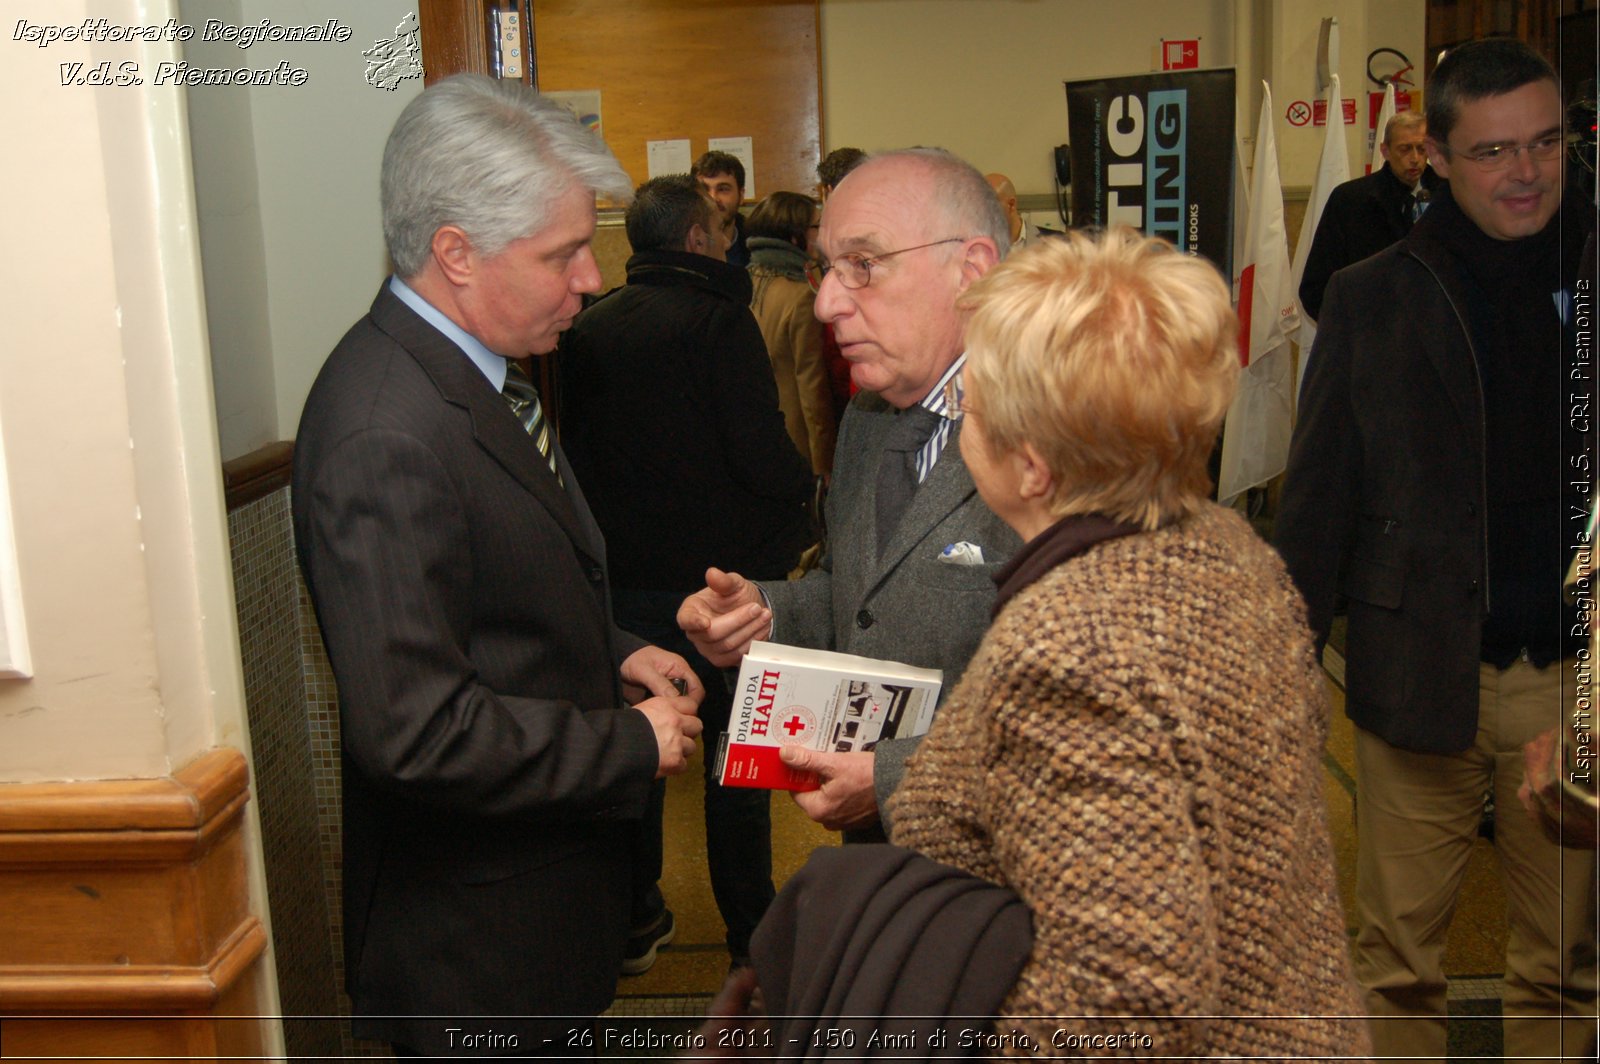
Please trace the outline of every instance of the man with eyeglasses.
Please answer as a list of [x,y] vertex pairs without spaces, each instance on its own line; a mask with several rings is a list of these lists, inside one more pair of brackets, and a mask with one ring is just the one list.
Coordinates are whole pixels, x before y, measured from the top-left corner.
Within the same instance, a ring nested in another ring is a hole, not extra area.
[[1406,111],[1395,114],[1387,123],[1379,149],[1386,163],[1374,172],[1338,185],[1330,194],[1313,237],[1299,291],[1301,305],[1314,320],[1319,316],[1327,283],[1336,271],[1373,255],[1405,236],[1426,208],[1438,177],[1427,168],[1426,121],[1420,112]]
[[[799,581],[751,583],[738,574],[709,570],[707,587],[684,601],[677,620],[704,656],[718,665],[735,666],[754,639],[833,650],[942,669],[947,692],[959,677],[988,626],[996,588],[991,576],[1018,548],[1017,536],[980,500],[957,445],[964,410],[959,403],[965,315],[956,304],[967,287],[1000,260],[1010,244],[1007,219],[980,172],[941,149],[908,149],[871,157],[844,177],[824,206],[818,245],[829,267],[816,297],[816,315],[831,325],[861,393],[850,404],[838,433],[832,486],[826,508],[829,548],[820,565]],[[850,831],[857,838],[879,837],[880,810],[916,740],[880,743],[874,752],[834,753],[784,748],[785,763],[820,773],[822,787],[795,798],[808,815],[830,829]]]
[[1584,514],[1592,478],[1592,277],[1580,277],[1578,260],[1594,225],[1594,207],[1578,196],[1563,204],[1563,106],[1555,72],[1522,42],[1499,37],[1460,45],[1441,60],[1427,87],[1428,159],[1445,182],[1406,239],[1335,276],[1329,284],[1293,443],[1275,539],[1307,604],[1319,646],[1328,636],[1336,600],[1346,603],[1346,710],[1356,728],[1358,869],[1355,971],[1365,995],[1378,1055],[1442,1059],[1446,1051],[1446,984],[1440,960],[1487,787],[1502,811],[1494,840],[1506,887],[1508,935],[1502,1010],[1505,1058],[1594,1057],[1596,989],[1593,861],[1568,859],[1517,806],[1524,744],[1574,711],[1584,623],[1560,595],[1571,546],[1583,540],[1566,516]]

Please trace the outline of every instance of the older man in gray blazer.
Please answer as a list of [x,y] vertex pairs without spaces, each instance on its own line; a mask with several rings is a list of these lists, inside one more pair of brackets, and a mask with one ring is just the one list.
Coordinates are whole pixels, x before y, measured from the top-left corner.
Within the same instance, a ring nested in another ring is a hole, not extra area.
[[[755,639],[843,651],[944,670],[947,691],[965,667],[988,625],[995,589],[991,576],[1018,548],[1017,536],[980,500],[956,445],[961,425],[960,397],[965,315],[958,303],[965,289],[999,261],[1009,246],[1009,223],[981,173],[941,149],[912,149],[876,155],[852,171],[826,201],[818,243],[831,265],[816,297],[816,315],[830,325],[861,389],[841,421],[827,514],[831,546],[821,565],[799,581],[752,583],[733,573],[708,570],[707,587],[684,601],[678,622],[708,660],[734,666]],[[786,763],[820,773],[822,787],[795,798],[809,816],[833,830],[873,827],[917,740],[880,742],[875,753],[833,753],[784,748]]]

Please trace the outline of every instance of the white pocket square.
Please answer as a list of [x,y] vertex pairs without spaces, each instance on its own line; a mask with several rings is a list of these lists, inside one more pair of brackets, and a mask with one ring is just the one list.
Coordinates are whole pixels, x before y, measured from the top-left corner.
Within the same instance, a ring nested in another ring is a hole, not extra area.
[[939,556],[939,561],[947,564],[971,566],[984,564],[984,554],[981,546],[966,541],[962,541],[945,546]]

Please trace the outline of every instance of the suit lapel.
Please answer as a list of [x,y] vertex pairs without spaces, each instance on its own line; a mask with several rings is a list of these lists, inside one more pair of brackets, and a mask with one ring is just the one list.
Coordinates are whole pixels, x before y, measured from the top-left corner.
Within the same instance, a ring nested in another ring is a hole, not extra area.
[[[467,411],[477,443],[547,510],[578,547],[598,560],[604,558],[598,535],[589,534],[570,495],[561,486],[524,428],[479,370],[457,346],[398,299],[384,285],[371,311],[373,320],[417,361],[446,401]],[[572,485],[570,467],[562,471]]]

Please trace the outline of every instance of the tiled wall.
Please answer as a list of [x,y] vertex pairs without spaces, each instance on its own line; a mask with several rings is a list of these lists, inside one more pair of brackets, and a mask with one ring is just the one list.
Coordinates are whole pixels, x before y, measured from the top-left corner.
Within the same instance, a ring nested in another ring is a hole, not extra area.
[[337,702],[334,685],[294,553],[287,487],[230,511],[229,526],[255,780],[262,830],[285,1038],[291,1059],[359,1055],[388,1055],[388,1047],[351,1041],[343,985],[340,908],[339,749]]

